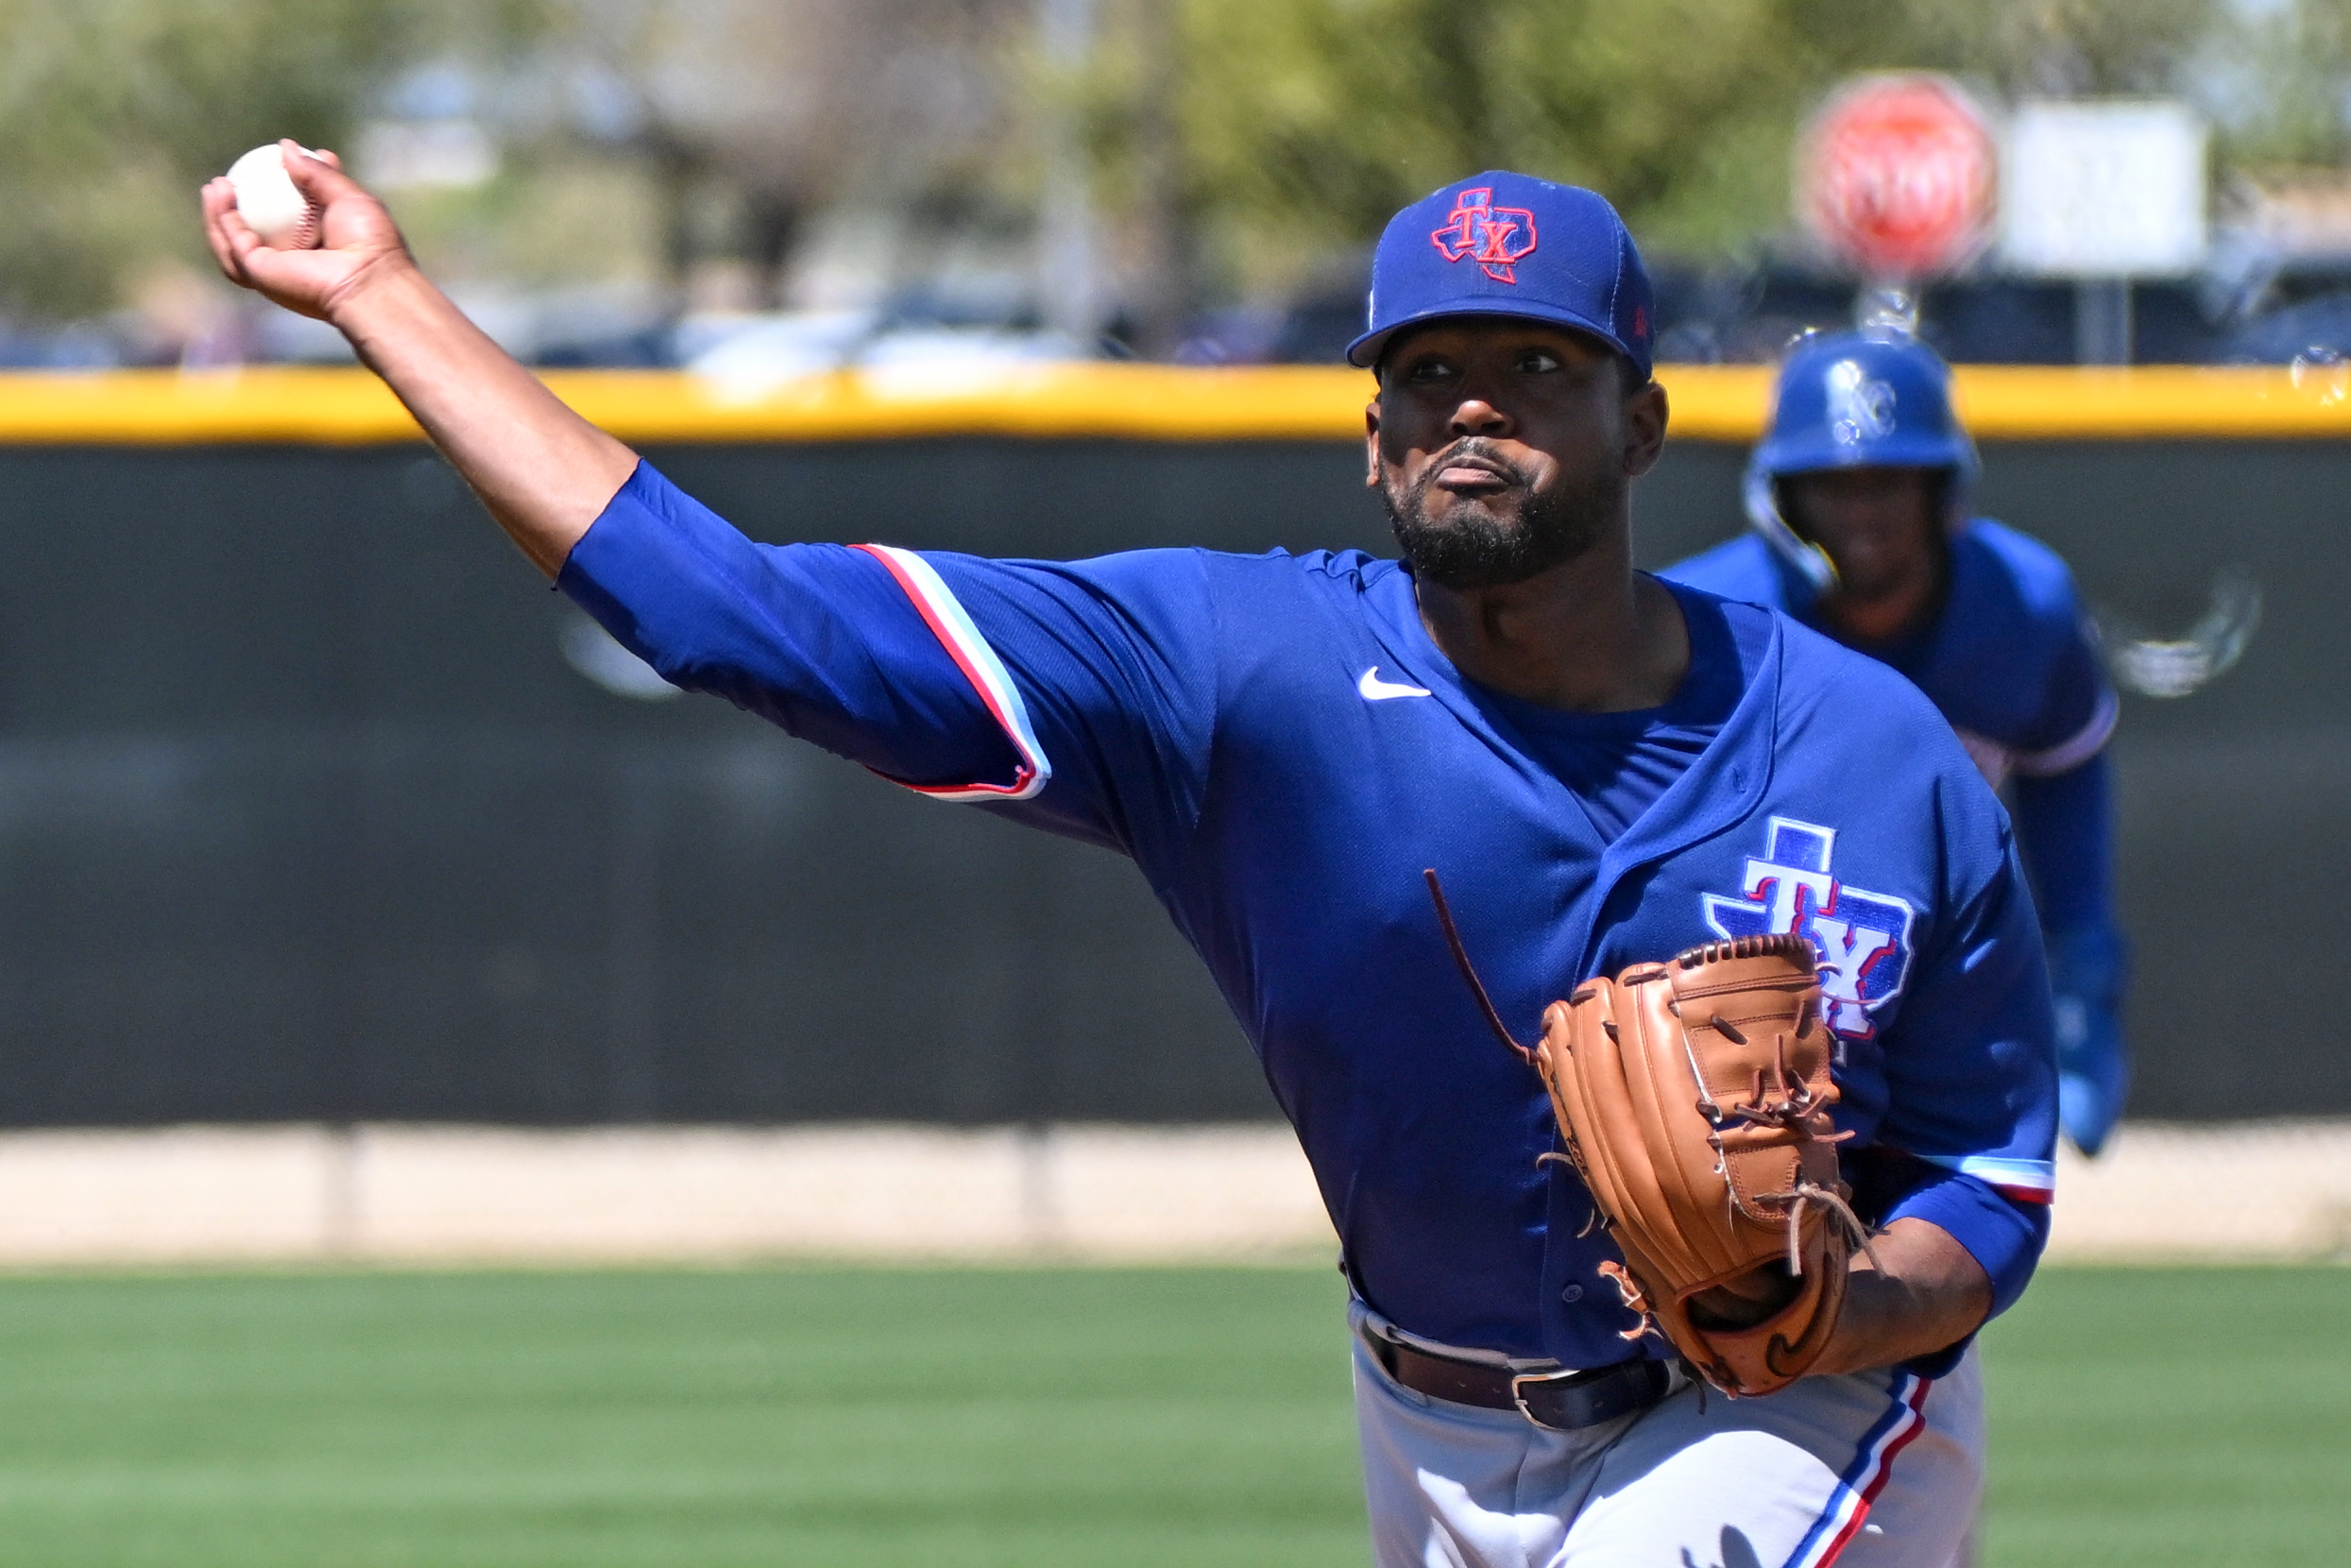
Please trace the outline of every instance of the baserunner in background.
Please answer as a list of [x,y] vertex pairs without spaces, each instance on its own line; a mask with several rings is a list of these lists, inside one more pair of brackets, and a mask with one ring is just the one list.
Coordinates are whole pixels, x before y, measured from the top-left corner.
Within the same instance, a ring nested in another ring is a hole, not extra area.
[[1664,577],[1778,609],[1907,675],[1950,721],[1982,773],[2008,799],[2046,935],[2058,1030],[2062,1128],[2079,1149],[2096,1155],[2124,1106],[2130,1070],[2121,1026],[2128,951],[2115,914],[2113,778],[2105,747],[2120,709],[2066,563],[2040,542],[1971,510],[1979,456],[1952,410],[1948,368],[1932,349],[1894,328],[1808,337],[1788,358],[1779,379],[1771,425],[1748,465],[1744,497],[1753,532],[1665,570]]

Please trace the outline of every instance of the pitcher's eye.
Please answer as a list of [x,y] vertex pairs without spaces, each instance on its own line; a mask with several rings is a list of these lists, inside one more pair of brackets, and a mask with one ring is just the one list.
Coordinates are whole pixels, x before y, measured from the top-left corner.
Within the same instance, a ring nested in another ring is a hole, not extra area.
[[1518,359],[1517,369],[1523,373],[1547,373],[1560,369],[1563,366],[1558,356],[1546,349],[1531,349],[1523,352]]

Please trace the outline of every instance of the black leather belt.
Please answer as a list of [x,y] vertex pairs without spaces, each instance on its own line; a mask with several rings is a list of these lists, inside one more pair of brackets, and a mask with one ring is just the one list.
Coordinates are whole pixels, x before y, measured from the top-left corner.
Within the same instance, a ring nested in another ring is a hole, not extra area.
[[1517,1411],[1537,1425],[1569,1431],[1598,1424],[1650,1406],[1663,1397],[1673,1386],[1673,1372],[1665,1362],[1643,1358],[1598,1370],[1515,1374],[1501,1367],[1438,1356],[1366,1331],[1364,1339],[1384,1370],[1402,1386],[1427,1396],[1483,1408]]

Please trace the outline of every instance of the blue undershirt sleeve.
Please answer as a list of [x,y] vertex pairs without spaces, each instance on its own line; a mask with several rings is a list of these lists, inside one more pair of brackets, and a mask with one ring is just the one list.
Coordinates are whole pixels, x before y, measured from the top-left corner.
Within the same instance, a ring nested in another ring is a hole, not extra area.
[[2032,878],[2044,927],[2052,932],[2110,927],[2115,923],[2113,852],[2113,774],[2109,758],[2103,751],[2075,769],[2050,776],[2019,776],[2012,784],[2013,812],[2020,849]]

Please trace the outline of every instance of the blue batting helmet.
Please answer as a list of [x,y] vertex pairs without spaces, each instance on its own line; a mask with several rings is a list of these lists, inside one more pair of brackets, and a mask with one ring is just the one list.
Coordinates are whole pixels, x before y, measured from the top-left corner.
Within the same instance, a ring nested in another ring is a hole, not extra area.
[[1820,593],[1836,586],[1836,569],[1824,551],[1797,537],[1780,515],[1774,482],[1786,476],[1849,467],[1923,468],[1951,471],[1953,504],[1961,504],[1979,469],[1976,450],[1951,407],[1949,368],[1934,350],[1905,332],[1875,329],[1812,336],[1801,342],[1781,366],[1770,426],[1750,458],[1744,485],[1749,523]]

